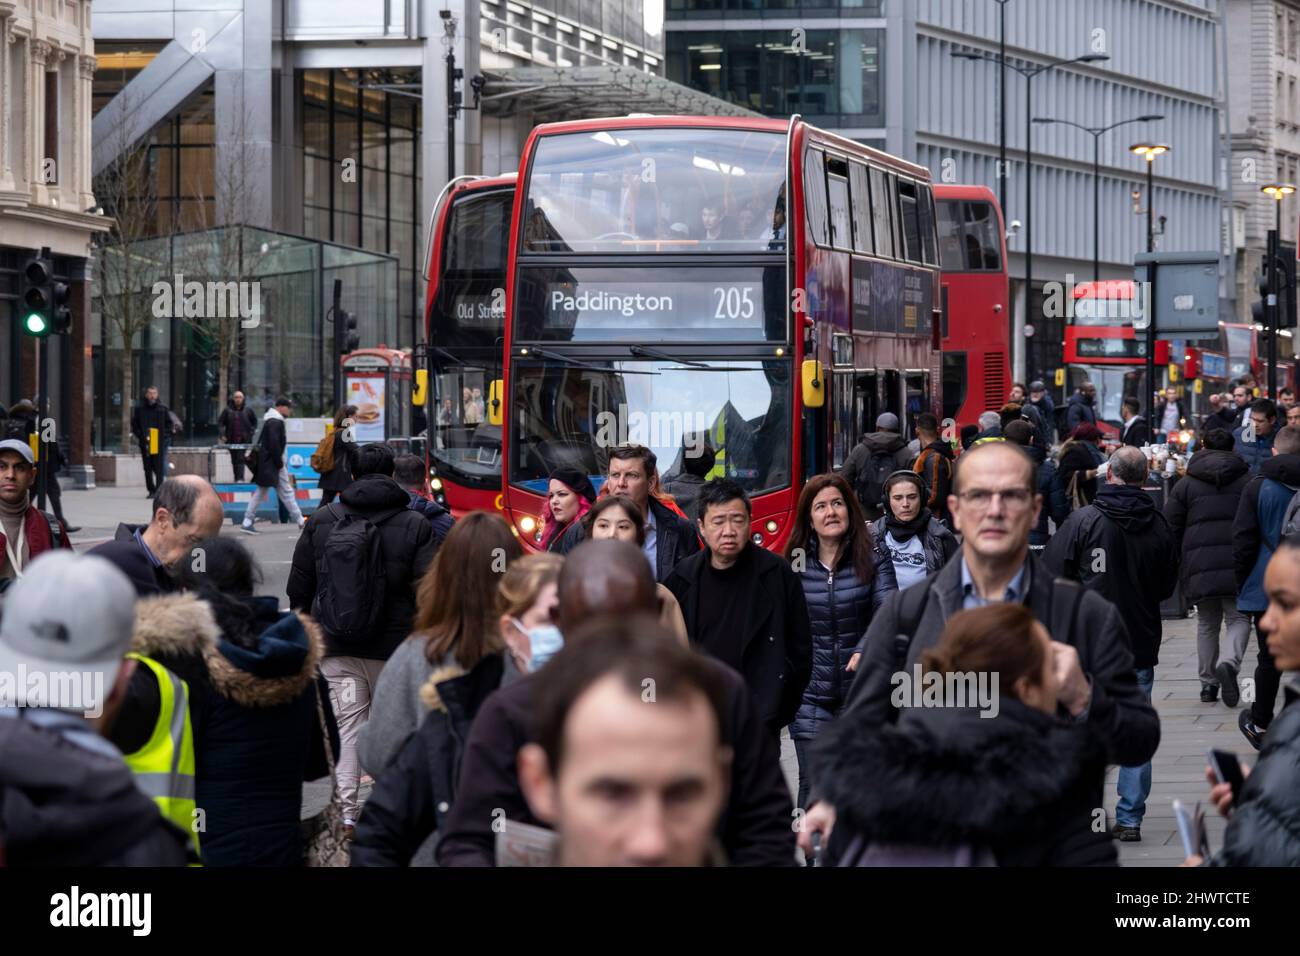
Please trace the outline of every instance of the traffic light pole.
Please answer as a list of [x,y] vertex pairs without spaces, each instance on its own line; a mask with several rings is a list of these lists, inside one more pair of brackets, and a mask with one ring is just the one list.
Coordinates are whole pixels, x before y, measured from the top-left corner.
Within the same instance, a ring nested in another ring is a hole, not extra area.
[[46,430],[45,425],[49,408],[49,377],[48,362],[49,344],[48,340],[37,339],[34,344],[37,351],[39,406],[37,422],[38,456],[37,468],[38,506],[39,510],[44,511],[46,506],[47,484],[51,466],[49,448],[45,440]]
[[335,409],[343,404],[343,386],[341,374],[341,360],[345,331],[339,317],[341,308],[342,279],[335,278],[333,284],[333,295],[332,306],[329,313],[334,327],[334,346],[331,357],[333,368],[333,388]]
[[1280,213],[1281,202],[1274,201],[1277,220],[1275,230],[1269,231],[1267,239],[1269,288],[1266,311],[1267,359],[1267,396],[1276,402],[1277,335],[1280,324],[1279,317],[1279,279],[1277,266],[1279,253]]

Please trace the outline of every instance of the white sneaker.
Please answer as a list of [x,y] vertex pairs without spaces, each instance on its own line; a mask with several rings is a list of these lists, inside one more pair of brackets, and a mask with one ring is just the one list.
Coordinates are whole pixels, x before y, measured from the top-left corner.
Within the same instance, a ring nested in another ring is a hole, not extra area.
[[243,522],[241,525],[241,531],[248,534],[261,534],[251,523]]

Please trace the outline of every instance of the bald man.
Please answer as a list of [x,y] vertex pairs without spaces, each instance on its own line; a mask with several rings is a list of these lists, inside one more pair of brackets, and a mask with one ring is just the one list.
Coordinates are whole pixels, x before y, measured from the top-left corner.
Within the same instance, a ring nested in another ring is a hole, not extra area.
[[219,533],[223,522],[223,504],[210,484],[198,476],[184,475],[168,479],[159,486],[153,499],[153,515],[148,525],[119,524],[113,541],[90,550],[89,554],[99,554],[117,565],[122,564],[124,548],[118,543],[133,543],[145,556],[153,570],[153,584],[123,568],[136,585],[138,595],[174,591],[175,587],[172,571],[187,557],[198,542]]
[[[456,796],[436,851],[440,866],[491,866],[494,862],[496,809],[502,810],[508,820],[540,826],[520,788],[515,755],[530,742],[536,675],[525,675],[505,684],[486,699],[475,719],[466,742]],[[717,834],[730,864],[740,866],[790,866],[795,864],[791,793],[780,768],[777,746],[769,737],[742,677],[725,665],[709,658],[724,682],[728,705],[722,743],[734,750],[727,803]],[[661,614],[654,577],[642,551],[628,541],[605,540],[583,542],[568,555],[557,586],[556,622],[562,632],[572,632],[576,624],[603,615],[626,615],[640,611]]]

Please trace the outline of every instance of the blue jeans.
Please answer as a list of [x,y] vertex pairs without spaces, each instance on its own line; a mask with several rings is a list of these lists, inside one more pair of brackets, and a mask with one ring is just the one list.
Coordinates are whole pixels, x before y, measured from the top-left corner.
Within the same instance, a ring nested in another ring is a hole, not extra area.
[[[1116,809],[1116,821],[1119,826],[1140,828],[1145,811],[1146,801],[1151,789],[1152,775],[1152,765],[1150,761],[1138,767],[1121,767],[1118,774],[1117,790],[1119,797]],[[1151,698],[1154,676],[1154,668],[1138,668],[1134,672],[1139,688],[1145,695],[1149,702]]]

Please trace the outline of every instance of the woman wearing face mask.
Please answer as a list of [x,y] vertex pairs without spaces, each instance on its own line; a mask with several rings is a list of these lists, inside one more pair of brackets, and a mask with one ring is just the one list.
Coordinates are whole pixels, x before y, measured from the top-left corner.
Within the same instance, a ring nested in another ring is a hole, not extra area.
[[[1209,766],[1205,769],[1211,785],[1210,798],[1221,814],[1229,818],[1222,849],[1209,863],[1213,866],[1300,867],[1300,535],[1292,534],[1282,539],[1265,569],[1264,585],[1269,604],[1259,623],[1278,669],[1284,673],[1284,706],[1268,729],[1254,769],[1241,765],[1245,781],[1235,802],[1229,784],[1218,784]],[[1184,865],[1201,865],[1200,856],[1191,856]]]
[[541,547],[547,551],[556,552],[561,538],[574,521],[580,520],[588,511],[596,498],[596,492],[588,476],[575,469],[561,468],[552,472],[549,481],[547,503],[543,506]]
[[494,657],[499,666],[502,646],[494,606],[501,573],[524,551],[504,518],[488,512],[472,512],[455,523],[417,588],[414,631],[387,660],[373,691],[370,716],[358,739],[358,761],[368,773],[377,777],[423,720],[428,709],[421,699],[421,690],[435,670],[453,668],[471,672],[486,659]]
[[505,653],[491,653],[469,672],[455,665],[435,669],[420,691],[428,713],[416,731],[406,740],[389,766],[377,775],[375,787],[358,820],[351,860],[353,866],[401,866],[432,863],[432,853],[419,852],[432,833],[442,829],[444,818],[454,801],[464,745],[472,722],[485,698],[499,687],[545,665],[564,643],[557,628],[551,622],[551,612],[556,602],[556,587],[563,559],[557,555],[542,553],[516,559],[501,577],[493,605],[498,643]]
[[1107,758],[1087,725],[1058,718],[1053,645],[1047,632],[1023,604],[1004,603],[959,612],[950,618],[937,646],[923,654],[920,667],[926,678],[917,689],[910,674],[906,689],[914,702],[934,675],[944,677],[943,690],[912,704],[903,696],[896,722],[867,729],[851,710],[825,730],[812,749],[818,792],[837,808],[833,839],[841,866],[1067,866],[1116,865],[1116,852],[1107,832],[1094,832],[1093,808],[1101,805]]
[[[611,539],[629,541],[643,548],[646,534],[643,514],[631,498],[619,495],[608,495],[599,499],[584,519],[584,537],[596,540]],[[660,624],[675,634],[683,644],[689,646],[689,639],[680,605],[675,596],[660,582],[656,587],[661,607]]]
[[860,656],[857,650],[877,609],[898,585],[890,558],[874,537],[857,498],[847,480],[834,472],[811,477],[801,493],[785,556],[800,578],[808,608],[813,640],[813,670],[790,731],[799,763],[798,807],[806,807],[810,781],[808,747],[818,734],[838,714],[849,689]]

